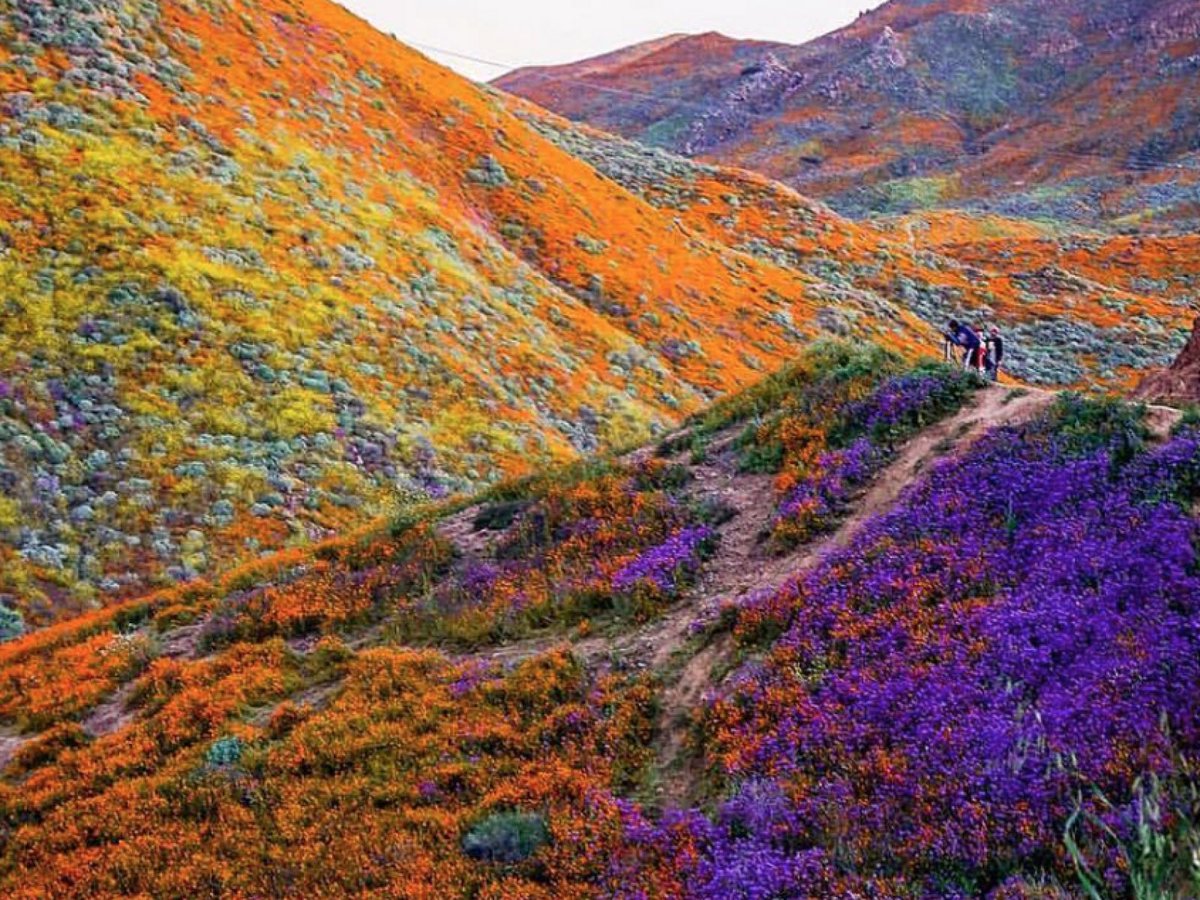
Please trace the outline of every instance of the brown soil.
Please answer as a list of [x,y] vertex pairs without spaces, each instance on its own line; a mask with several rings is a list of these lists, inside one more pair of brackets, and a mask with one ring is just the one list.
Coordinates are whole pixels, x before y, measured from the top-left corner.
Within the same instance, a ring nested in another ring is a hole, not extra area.
[[196,659],[199,653],[199,643],[203,623],[194,623],[175,628],[161,634],[162,657],[174,659]]
[[0,733],[0,771],[6,768],[23,746],[33,739],[34,735],[23,735],[9,729],[2,729]]
[[1200,403],[1200,317],[1195,323],[1192,335],[1178,357],[1168,368],[1152,373],[1142,380],[1134,394],[1135,398],[1167,405],[1181,407]]
[[121,687],[106,700],[92,709],[82,723],[83,731],[93,738],[101,737],[119,730],[131,723],[135,717],[135,711],[128,708],[127,704],[134,687],[133,683],[127,683]]

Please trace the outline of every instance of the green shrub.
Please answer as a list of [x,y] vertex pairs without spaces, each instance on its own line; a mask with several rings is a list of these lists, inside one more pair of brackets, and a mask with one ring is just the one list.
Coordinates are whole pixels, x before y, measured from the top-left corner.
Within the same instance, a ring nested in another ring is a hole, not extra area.
[[521,500],[508,500],[483,505],[472,521],[472,528],[476,531],[502,531],[510,527],[523,511],[529,507],[530,502]]
[[1093,791],[1098,813],[1085,806],[1081,799],[1067,823],[1064,838],[1068,851],[1075,864],[1080,885],[1091,900],[1105,900],[1112,895],[1102,875],[1094,870],[1091,859],[1110,859],[1115,851],[1129,880],[1129,896],[1136,900],[1167,900],[1200,896],[1200,781],[1193,765],[1185,761],[1178,761],[1175,770],[1166,776],[1151,775],[1135,782],[1128,826],[1111,824],[1114,804],[1099,790]]
[[792,398],[817,384],[836,385],[865,375],[876,376],[896,371],[902,363],[898,356],[873,344],[855,343],[833,339],[815,341],[803,351],[798,360],[736,395],[720,400],[693,420],[697,431],[703,434],[721,430],[729,425],[776,413]]
[[211,766],[233,766],[240,762],[245,748],[240,738],[233,736],[228,736],[219,739],[212,743],[205,754],[205,761]]
[[1062,393],[1056,400],[1049,420],[1057,439],[1068,454],[1084,456],[1106,446],[1110,448],[1114,467],[1118,468],[1126,464],[1144,449],[1148,436],[1148,431],[1144,423],[1146,406],[1127,403],[1114,398],[1085,396],[1077,393]]
[[475,825],[463,838],[462,844],[465,854],[475,860],[503,864],[513,864],[526,860],[549,840],[549,833],[543,818],[540,814],[515,811],[506,811],[492,814]]
[[151,604],[146,602],[139,602],[124,607],[116,611],[113,617],[113,629],[120,632],[128,632],[138,629],[150,619],[153,611]]
[[1190,405],[1183,410],[1183,414],[1180,420],[1173,428],[1173,434],[1177,435],[1187,430],[1195,428],[1200,428],[1200,406]]
[[21,636],[25,630],[25,625],[23,617],[19,611],[0,604],[0,642],[11,640]]

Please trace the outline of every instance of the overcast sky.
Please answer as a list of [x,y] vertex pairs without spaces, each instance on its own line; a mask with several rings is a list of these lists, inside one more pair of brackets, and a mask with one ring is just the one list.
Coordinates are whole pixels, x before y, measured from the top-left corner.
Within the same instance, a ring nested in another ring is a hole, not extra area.
[[852,21],[862,10],[880,5],[880,0],[340,0],[347,8],[443,63],[474,79],[489,80],[503,73],[503,68],[481,64],[430,50],[430,46],[513,66],[572,62],[652,38],[678,32],[697,33],[715,30],[731,36],[797,43],[819,36]]

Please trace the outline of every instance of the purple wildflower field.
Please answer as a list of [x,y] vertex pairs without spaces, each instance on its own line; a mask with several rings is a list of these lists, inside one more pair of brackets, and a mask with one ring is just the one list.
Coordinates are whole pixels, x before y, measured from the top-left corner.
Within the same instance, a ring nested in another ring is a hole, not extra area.
[[1115,897],[1129,890],[1130,864],[1102,843],[1101,822],[1119,837],[1131,837],[1139,820],[1133,784],[1150,772],[1166,778],[1178,759],[1200,751],[1195,699],[1200,691],[1200,573],[1197,566],[1198,525],[1187,510],[1200,485],[1200,430],[1183,430],[1163,446],[1130,449],[1127,434],[1088,423],[1083,401],[1062,400],[1054,417],[1028,427],[996,430],[964,456],[938,466],[889,513],[870,523],[852,545],[774,594],[757,597],[738,611],[735,632],[748,652],[776,633],[762,660],[747,662],[711,699],[703,714],[704,761],[732,791],[710,819],[691,812],[669,815],[657,826],[631,821],[631,833],[685,868],[689,896],[750,898],[824,896],[1020,897],[1038,885],[1070,885],[1074,866],[1062,836],[1072,813],[1083,811],[1079,853]]

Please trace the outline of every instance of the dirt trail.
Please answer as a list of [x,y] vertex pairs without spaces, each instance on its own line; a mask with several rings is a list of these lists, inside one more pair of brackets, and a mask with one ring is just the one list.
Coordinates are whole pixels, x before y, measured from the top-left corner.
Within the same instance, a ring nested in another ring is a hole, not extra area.
[[[692,643],[692,623],[715,613],[724,600],[737,601],[753,592],[777,590],[788,580],[814,566],[833,551],[847,546],[866,521],[893,507],[907,486],[936,460],[961,451],[990,428],[1024,422],[1053,402],[1054,394],[1035,390],[1020,392],[999,386],[982,389],[959,413],[919,433],[872,482],[872,487],[854,501],[851,513],[834,532],[780,556],[765,541],[776,505],[772,476],[740,472],[733,442],[743,426],[733,427],[713,440],[703,461],[689,464],[693,478],[686,491],[691,496],[724,503],[734,514],[720,529],[721,538],[714,558],[706,563],[700,581],[684,599],[651,624],[616,636],[532,638],[473,654],[470,658],[510,664],[556,647],[567,647],[590,668],[612,665],[658,672],[663,679],[660,727],[655,743],[660,804],[679,805],[688,801],[701,773],[688,764],[686,749],[693,711],[699,708],[705,692],[716,687],[717,676],[730,662],[734,648],[729,635],[720,635],[697,650]],[[442,533],[458,537],[463,553],[486,553],[488,538],[475,536],[463,541],[462,531],[475,511],[465,511]],[[691,648],[692,656],[679,661]]]
[[[692,632],[693,622],[715,613],[726,599],[735,602],[752,592],[774,590],[850,543],[867,521],[894,506],[907,486],[939,459],[961,452],[988,429],[1027,421],[1054,401],[1054,392],[996,386],[979,391],[959,413],[919,433],[874,480],[871,487],[853,502],[851,513],[834,532],[781,556],[771,551],[765,540],[776,505],[772,476],[741,472],[733,442],[744,426],[734,426],[711,441],[704,459],[693,463],[682,453],[673,460],[688,465],[693,477],[686,490],[689,495],[725,504],[733,515],[720,527],[721,537],[714,557],[705,565],[697,586],[655,622],[615,635],[533,637],[461,657],[510,665],[557,647],[567,647],[590,668],[618,667],[656,671],[662,680],[660,728],[655,743],[662,804],[681,805],[691,798],[700,773],[687,758],[687,734],[705,692],[718,686],[720,672],[730,665],[734,649],[731,637],[722,633],[698,648]],[[508,530],[475,530],[473,523],[481,507],[474,505],[440,521],[437,529],[466,559],[487,559]],[[131,687],[127,685],[112,694],[83,720],[83,728],[94,737],[112,733],[134,717],[126,705]],[[196,658],[202,622],[168,631],[164,636],[163,656],[185,659]],[[1179,411],[1164,407],[1151,407],[1148,423],[1156,436],[1163,437],[1179,419]],[[33,737],[0,730],[0,769]],[[378,629],[373,629],[351,644],[357,646],[378,642]],[[320,706],[329,696],[325,688],[314,691],[311,705]],[[653,448],[644,448],[629,458],[646,457]]]
[[13,729],[0,729],[0,772],[4,769],[27,743],[37,735],[25,735],[18,733]]
[[134,684],[130,682],[123,685],[106,700],[92,709],[82,723],[83,730],[93,738],[100,737],[118,731],[133,721],[136,713],[126,705],[133,692]]
[[[706,567],[706,575],[686,603],[644,634],[655,648],[652,664],[659,669],[686,643],[689,623],[727,599],[736,601],[752,592],[770,592],[817,564],[835,550],[847,546],[865,522],[894,506],[906,487],[935,460],[960,451],[990,428],[1026,421],[1053,401],[1053,395],[1039,391],[1017,396],[1001,386],[981,390],[959,413],[919,433],[873,481],[870,489],[854,502],[851,513],[834,532],[783,555],[773,555],[763,540],[777,505],[770,477],[739,473],[733,458],[723,455],[697,468],[695,486],[708,496],[716,495],[739,511],[737,516],[723,529],[718,555]],[[660,779],[660,801],[677,806],[689,799],[701,773],[686,765],[685,752],[691,717],[706,692],[715,686],[713,674],[729,664],[734,645],[726,634],[692,656],[664,688],[661,698],[662,722],[657,746],[659,773],[672,776]]]
[[828,542],[828,550],[847,546],[868,520],[894,506],[906,488],[937,460],[961,453],[986,432],[994,428],[1018,424],[1029,420],[1053,403],[1056,394],[1038,390],[1029,390],[1019,393],[1003,387],[989,387],[977,393],[971,402],[956,414],[922,431],[900,449],[899,455],[874,479],[871,486]]

